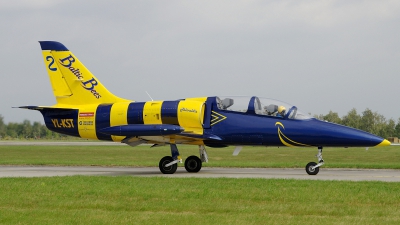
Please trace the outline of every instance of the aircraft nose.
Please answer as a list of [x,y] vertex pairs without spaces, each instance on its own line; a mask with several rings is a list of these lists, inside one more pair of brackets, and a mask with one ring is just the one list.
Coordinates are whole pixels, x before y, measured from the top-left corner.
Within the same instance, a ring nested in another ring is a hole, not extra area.
[[391,142],[386,139],[384,139],[380,144],[376,145],[377,147],[384,146],[390,146],[391,144]]
[[320,146],[355,147],[363,147],[384,146],[388,146],[391,144],[388,140],[370,133],[364,131],[341,125],[327,122],[323,121],[315,121],[315,124],[309,123],[315,130],[309,129],[313,131],[311,136],[314,138],[308,142],[313,143],[312,145],[320,144]]
[[334,131],[335,135],[333,136],[339,137],[344,143],[348,142],[349,146],[358,146],[362,147],[363,145],[364,147],[371,146],[369,147],[376,146],[389,146],[390,142],[387,140],[383,138],[373,134],[367,132],[352,128],[339,125],[335,126],[336,125],[333,125],[337,130]]

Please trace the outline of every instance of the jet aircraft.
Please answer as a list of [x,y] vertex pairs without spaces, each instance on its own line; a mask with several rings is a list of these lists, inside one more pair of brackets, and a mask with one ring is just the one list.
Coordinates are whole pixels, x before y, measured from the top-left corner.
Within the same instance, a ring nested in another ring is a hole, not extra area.
[[40,111],[48,129],[59,133],[88,139],[121,142],[131,146],[135,146],[146,143],[155,145],[170,145],[171,154],[162,158],[159,162],[159,170],[165,174],[172,174],[176,172],[178,163],[183,163],[177,144],[199,145],[199,156],[189,156],[184,163],[185,169],[189,172],[200,172],[203,162],[208,162],[208,157],[205,146],[219,148],[230,146],[236,146],[233,154],[237,155],[243,146],[263,146],[314,147],[318,148],[318,162],[311,162],[306,165],[306,172],[311,175],[316,175],[323,164],[322,151],[323,147],[361,147],[384,146],[391,145],[388,140],[360,130],[316,119],[301,111],[295,106],[276,100],[254,96],[244,97],[219,96],[188,98],[176,100],[139,102],[118,97],[109,92],[95,76],[79,61],[77,57],[62,44],[54,41],[40,41],[43,58],[57,104],[50,106],[22,106],[21,108]]

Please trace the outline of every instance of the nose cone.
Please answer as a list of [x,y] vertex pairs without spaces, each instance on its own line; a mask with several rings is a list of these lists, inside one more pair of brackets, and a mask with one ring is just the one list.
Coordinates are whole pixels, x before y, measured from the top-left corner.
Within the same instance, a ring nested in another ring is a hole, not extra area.
[[366,147],[381,146],[385,146],[390,145],[390,142],[383,138],[364,131],[336,124],[324,122],[324,126],[322,126],[325,133],[332,136],[332,140],[336,140],[331,144],[335,146],[335,142],[341,146],[352,147]]
[[[327,146],[338,147],[365,147],[382,146],[386,146],[391,145],[389,141],[383,138],[364,131],[332,123],[317,120],[313,120],[308,122],[307,126],[300,130],[297,130],[298,135],[301,131],[304,142],[303,143],[308,145],[317,146]],[[289,129],[285,129],[286,133]],[[299,135],[299,140],[301,139]]]
[[379,144],[375,146],[381,147],[379,146],[390,146],[391,144],[392,143],[385,139]]

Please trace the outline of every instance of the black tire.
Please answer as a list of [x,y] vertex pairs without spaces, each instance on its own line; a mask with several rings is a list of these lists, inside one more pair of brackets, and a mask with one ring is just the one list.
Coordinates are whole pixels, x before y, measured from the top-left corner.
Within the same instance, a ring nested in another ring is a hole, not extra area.
[[306,165],[306,169],[305,167],[307,173],[310,175],[314,175],[318,174],[319,170],[319,167],[313,169],[313,167],[317,165],[318,164],[314,162],[310,162]]
[[166,156],[162,158],[159,163],[159,167],[160,171],[164,174],[174,174],[176,172],[177,168],[177,164],[174,164],[168,167],[165,167],[165,165],[175,160],[170,156]]
[[202,167],[202,162],[199,157],[195,156],[189,156],[185,161],[185,169],[190,173],[195,173],[200,171]]

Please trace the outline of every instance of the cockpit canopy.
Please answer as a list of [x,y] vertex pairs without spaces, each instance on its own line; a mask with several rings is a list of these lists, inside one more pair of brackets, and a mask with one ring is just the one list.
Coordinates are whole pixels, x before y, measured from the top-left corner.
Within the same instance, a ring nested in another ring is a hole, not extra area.
[[277,117],[281,117],[287,119],[292,119],[303,120],[312,118],[311,116],[298,110],[297,107],[284,102],[273,99],[264,98],[260,97],[252,96],[220,96],[216,97],[217,107],[221,110],[226,110],[239,112],[246,113],[254,113],[258,115],[272,116]]

